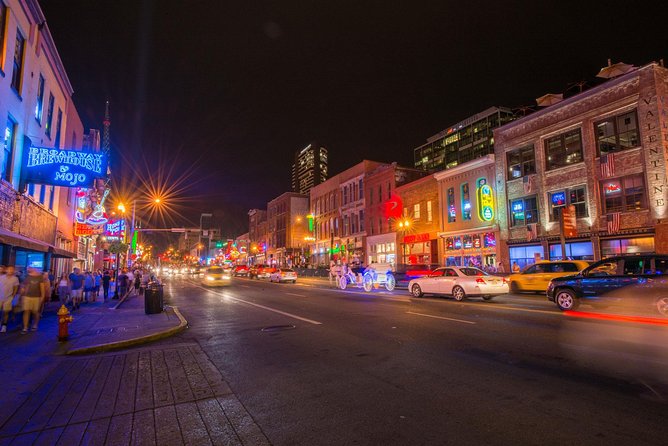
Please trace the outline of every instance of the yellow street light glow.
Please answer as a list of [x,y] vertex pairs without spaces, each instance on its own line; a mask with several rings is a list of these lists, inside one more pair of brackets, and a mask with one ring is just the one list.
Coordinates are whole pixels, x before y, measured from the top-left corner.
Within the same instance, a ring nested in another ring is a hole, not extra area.
[[117,207],[117,208],[121,213],[125,213],[126,211],[125,205],[123,203],[119,203]]

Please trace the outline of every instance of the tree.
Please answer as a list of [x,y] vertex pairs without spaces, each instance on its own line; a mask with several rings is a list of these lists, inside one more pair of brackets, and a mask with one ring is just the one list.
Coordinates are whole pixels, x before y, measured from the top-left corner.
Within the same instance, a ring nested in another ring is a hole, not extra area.
[[111,243],[109,247],[109,252],[110,252],[117,255],[119,254],[123,254],[127,253],[128,248],[128,244],[118,241]]

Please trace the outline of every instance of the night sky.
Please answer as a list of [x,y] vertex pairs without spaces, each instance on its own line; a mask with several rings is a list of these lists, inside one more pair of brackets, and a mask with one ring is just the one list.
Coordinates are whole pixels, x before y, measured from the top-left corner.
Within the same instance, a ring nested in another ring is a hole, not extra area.
[[594,76],[608,61],[640,65],[666,57],[665,17],[644,7],[644,2],[492,1],[305,1],[41,0],[42,8],[75,92],[73,98],[86,128],[102,128],[105,99],[111,102],[115,181],[126,189],[133,178],[128,162],[144,172],[163,166],[173,167],[171,178],[186,174],[179,215],[173,223],[197,221],[200,212],[216,211],[228,235],[237,235],[247,228],[246,210],[261,206],[290,187],[290,169],[295,151],[314,139],[329,147],[330,173],[339,172],[364,158],[412,166],[412,150],[446,127],[495,104],[512,108],[535,104],[535,98],[547,93],[562,93],[578,80],[596,83]]

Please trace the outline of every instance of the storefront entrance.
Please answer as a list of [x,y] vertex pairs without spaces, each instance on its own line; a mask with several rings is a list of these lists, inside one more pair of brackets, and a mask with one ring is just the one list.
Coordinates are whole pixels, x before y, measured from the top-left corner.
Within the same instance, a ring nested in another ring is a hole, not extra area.
[[[572,260],[583,260],[594,261],[594,251],[592,241],[581,241],[579,242],[570,242],[565,244],[566,254],[567,259]],[[561,243],[550,243],[549,248],[550,255],[549,260],[563,260],[562,255]]]

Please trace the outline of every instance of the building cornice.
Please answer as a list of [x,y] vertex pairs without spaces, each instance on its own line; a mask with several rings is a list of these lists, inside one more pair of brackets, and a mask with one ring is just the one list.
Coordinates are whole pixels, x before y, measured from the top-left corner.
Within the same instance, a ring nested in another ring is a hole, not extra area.
[[434,173],[433,176],[437,181],[442,181],[447,179],[453,176],[473,170],[479,168],[495,164],[495,154],[489,154],[477,159],[476,159],[455,167],[438,172]]

